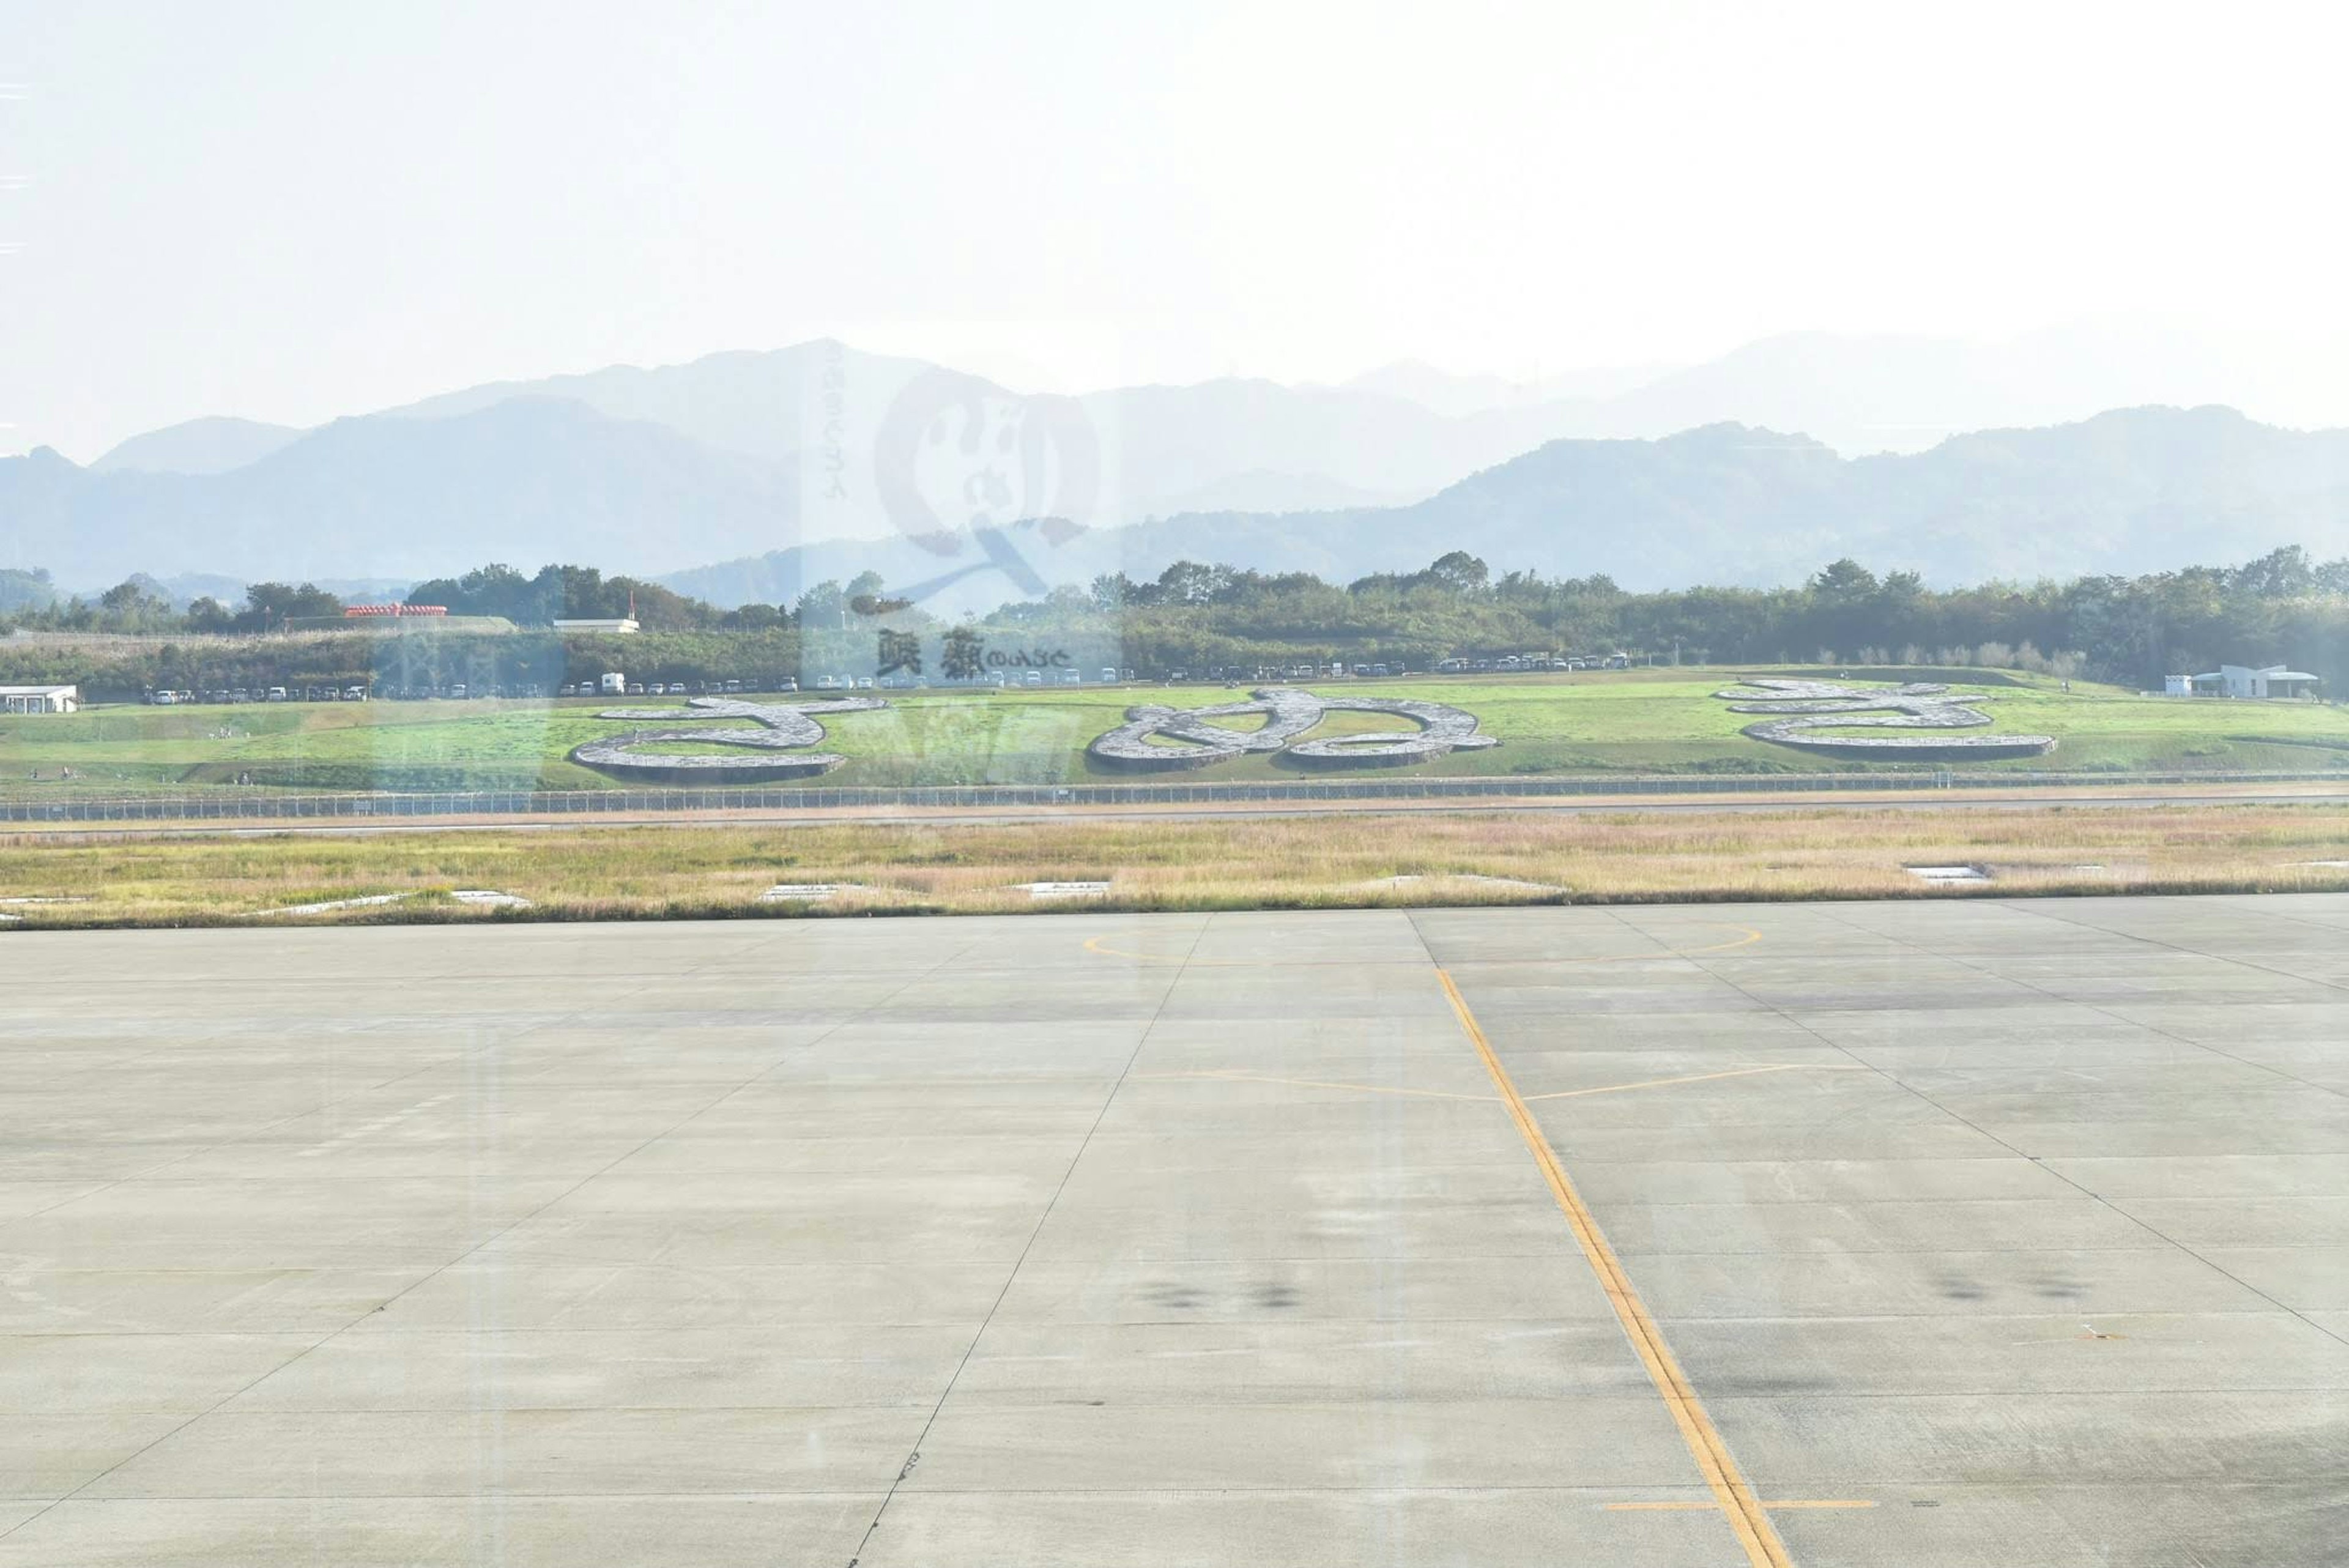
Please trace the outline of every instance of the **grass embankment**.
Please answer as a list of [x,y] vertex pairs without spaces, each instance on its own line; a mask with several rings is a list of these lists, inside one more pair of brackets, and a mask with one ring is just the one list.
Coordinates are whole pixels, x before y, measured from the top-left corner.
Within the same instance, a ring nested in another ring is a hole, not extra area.
[[[273,921],[678,918],[1070,909],[1213,909],[1696,899],[1778,899],[2132,892],[2285,891],[2349,888],[2349,868],[2307,863],[2349,860],[2349,805],[2248,805],[2215,807],[1896,810],[1848,808],[1711,814],[1496,814],[1149,821],[1079,818],[1047,823],[608,828],[235,837],[0,839],[0,898],[76,900],[5,904],[9,929],[225,923],[297,905],[398,893],[402,902]],[[761,904],[758,896],[778,883],[860,885],[822,904]],[[1960,890],[1929,888],[1905,866],[1974,865],[1992,880]],[[1105,898],[1039,901],[1015,883],[1100,879],[1111,884]],[[491,889],[531,899],[530,909],[489,911],[452,901],[457,889]]]
[[[74,715],[0,718],[0,790],[14,797],[269,790],[607,789],[617,784],[565,760],[572,747],[630,727],[596,716],[612,700],[549,702],[391,703],[97,709]],[[1408,769],[1410,775],[1829,772],[1864,769],[1743,736],[1754,720],[1712,695],[1739,676],[1736,670],[1657,670],[1491,679],[1307,683],[1320,694],[1422,698],[1464,707],[1503,744]],[[888,692],[889,709],[825,717],[826,748],[849,760],[820,783],[839,787],[1133,781],[1134,774],[1100,768],[1084,749],[1141,701],[1199,707],[1242,699],[1237,688],[1194,686]],[[2093,771],[2349,770],[2349,710],[2313,703],[2165,700],[2078,681],[2068,693],[2042,678],[1984,670],[1952,689],[1984,699],[1997,731],[2054,734],[2059,745],[2048,757],[1973,766]],[[1171,776],[1205,782],[1330,777],[1290,756],[1248,756]],[[1324,723],[1323,734],[1408,726],[1407,721],[1339,711]],[[632,699],[626,707],[668,707],[667,699]],[[678,702],[678,723],[695,722]]]

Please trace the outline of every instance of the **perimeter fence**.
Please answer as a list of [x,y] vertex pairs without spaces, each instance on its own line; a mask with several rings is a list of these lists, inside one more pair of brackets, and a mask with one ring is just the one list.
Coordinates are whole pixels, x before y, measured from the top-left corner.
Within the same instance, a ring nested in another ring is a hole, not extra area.
[[912,812],[1051,806],[1093,807],[1489,799],[1498,801],[1578,797],[1655,797],[1951,789],[2141,788],[2349,782],[2344,773],[2263,771],[2063,772],[1983,769],[1881,773],[1550,776],[1183,783],[867,787],[784,785],[551,791],[278,793],[250,791],[57,799],[0,799],[0,823],[405,818],[488,816],[636,815],[667,813],[895,810]]

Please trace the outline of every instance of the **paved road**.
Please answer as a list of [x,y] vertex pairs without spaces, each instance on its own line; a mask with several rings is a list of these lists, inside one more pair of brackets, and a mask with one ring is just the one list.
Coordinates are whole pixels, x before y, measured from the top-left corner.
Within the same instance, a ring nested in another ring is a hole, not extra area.
[[19,935],[0,1075],[0,1564],[1588,1564],[1619,1568],[2333,1564],[2349,1523],[2349,895],[2289,897]]
[[2349,804],[2349,789],[2296,788],[2264,792],[2094,794],[2075,790],[2011,794],[1939,793],[1928,795],[1826,794],[1745,799],[1641,797],[1431,802],[1382,801],[1193,806],[1006,808],[898,812],[871,810],[772,811],[736,814],[525,817],[357,823],[286,821],[262,826],[125,824],[98,828],[0,828],[42,843],[109,842],[129,838],[241,838],[303,835],[366,837],[460,832],[540,832],[617,827],[696,828],[854,824],[939,826],[1040,822],[1292,818],[1335,815],[1713,815],[1844,809],[1877,811],[2024,810]]

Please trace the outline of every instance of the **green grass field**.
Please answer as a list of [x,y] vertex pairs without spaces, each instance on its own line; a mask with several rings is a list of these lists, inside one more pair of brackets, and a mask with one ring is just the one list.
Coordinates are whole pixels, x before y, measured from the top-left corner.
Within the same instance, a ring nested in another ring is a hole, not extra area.
[[[630,728],[595,716],[616,699],[549,702],[442,702],[93,709],[78,714],[0,717],[0,793],[10,796],[264,790],[599,789],[619,785],[565,759],[574,745]],[[1858,767],[1745,738],[1739,728],[1754,721],[1712,696],[1739,670],[1661,670],[1518,678],[1307,683],[1328,696],[1346,691],[1440,701],[1470,710],[1502,744],[1407,770],[1413,774],[1494,776],[1584,774],[1824,772]],[[1195,686],[889,692],[890,709],[828,717],[826,748],[850,759],[823,783],[848,786],[1132,780],[1090,761],[1084,747],[1139,701],[1193,707],[1238,700],[1242,691]],[[2047,758],[1978,766],[2075,770],[2349,770],[2349,709],[2311,703],[2166,700],[2077,681],[2068,694],[2040,677],[1980,672],[1953,689],[1986,699],[1997,730],[2054,734],[2059,745]],[[1329,776],[1290,758],[1248,757],[1164,776],[1205,782]],[[1392,728],[1400,722],[1377,714],[1333,713],[1319,734]],[[631,699],[626,707],[663,706],[661,700]]]

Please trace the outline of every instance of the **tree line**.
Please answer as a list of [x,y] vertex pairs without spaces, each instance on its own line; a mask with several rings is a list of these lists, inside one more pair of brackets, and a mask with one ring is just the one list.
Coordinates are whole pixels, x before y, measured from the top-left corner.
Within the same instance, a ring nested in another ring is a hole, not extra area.
[[[720,608],[652,583],[567,564],[529,574],[499,564],[416,585],[405,600],[542,628],[555,619],[635,616],[671,657],[723,674],[750,649],[726,639],[754,633],[759,661],[793,669],[802,657],[850,670],[881,637],[940,639],[947,630],[1029,648],[1067,646],[1144,674],[1369,659],[1427,670],[1443,659],[1525,653],[1613,654],[1686,663],[1822,663],[1890,668],[1986,666],[2076,674],[2145,687],[2223,663],[2292,663],[2349,691],[2349,560],[2318,563],[2292,545],[2240,566],[1935,589],[1909,574],[1838,559],[1794,587],[1626,591],[1606,576],[1546,577],[1535,572],[1494,573],[1470,552],[1449,551],[1418,572],[1373,574],[1340,586],[1307,573],[1267,574],[1223,564],[1178,561],[1150,580],[1112,574],[951,624],[887,593],[877,574],[815,585],[792,603]],[[16,571],[0,587],[0,635],[14,628],[168,636],[266,632],[342,613],[342,601],[310,584],[255,583],[234,607],[203,597],[178,609],[152,579],[136,576],[89,601],[48,596],[46,577]]]
[[1268,664],[1309,649],[1330,658],[1400,659],[1420,670],[1443,659],[1530,652],[1614,654],[1682,662],[2022,668],[2157,688],[2164,675],[2208,670],[2221,663],[2290,663],[2337,680],[2349,680],[2349,559],[2317,564],[2300,546],[2285,546],[2242,566],[1933,589],[1910,572],[1878,573],[1853,559],[1836,560],[1795,587],[1628,592],[1605,576],[1556,578],[1516,570],[1495,576],[1479,557],[1450,551],[1417,573],[1372,575],[1339,587],[1305,573],[1268,575],[1224,565],[1176,562],[1151,582],[1113,575],[997,612],[988,622],[1028,631],[1117,627],[1130,662],[1143,668]]

